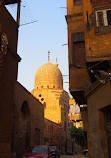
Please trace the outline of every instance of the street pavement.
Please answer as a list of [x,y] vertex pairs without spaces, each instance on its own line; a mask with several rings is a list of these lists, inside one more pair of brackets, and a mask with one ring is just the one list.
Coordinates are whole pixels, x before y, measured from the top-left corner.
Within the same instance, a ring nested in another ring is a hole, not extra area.
[[61,155],[61,157],[59,158],[88,158],[88,157],[81,155]]

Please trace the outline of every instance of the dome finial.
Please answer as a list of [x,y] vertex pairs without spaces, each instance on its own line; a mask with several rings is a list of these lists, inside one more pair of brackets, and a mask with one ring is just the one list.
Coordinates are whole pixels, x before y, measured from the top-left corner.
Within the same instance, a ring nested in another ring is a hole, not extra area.
[[58,68],[57,57],[56,60],[55,66],[57,66]]
[[48,62],[50,62],[50,51],[48,51]]

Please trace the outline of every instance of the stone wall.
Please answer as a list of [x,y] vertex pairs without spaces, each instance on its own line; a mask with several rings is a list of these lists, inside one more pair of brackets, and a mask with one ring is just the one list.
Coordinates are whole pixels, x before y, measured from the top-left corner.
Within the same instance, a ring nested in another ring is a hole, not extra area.
[[47,145],[53,145],[58,146],[61,152],[61,154],[65,154],[66,150],[66,141],[67,137],[66,139],[67,135],[65,134],[67,134],[65,130],[64,132],[64,126],[60,124],[55,123],[47,119],[44,119],[45,124],[44,129],[44,144]]
[[42,104],[28,91],[23,87],[20,83],[16,82],[15,91],[15,113],[14,117],[15,119],[13,134],[14,135],[13,140],[13,152],[16,153],[16,158],[21,158],[24,150],[25,149],[30,145],[40,145],[44,144],[44,108]]

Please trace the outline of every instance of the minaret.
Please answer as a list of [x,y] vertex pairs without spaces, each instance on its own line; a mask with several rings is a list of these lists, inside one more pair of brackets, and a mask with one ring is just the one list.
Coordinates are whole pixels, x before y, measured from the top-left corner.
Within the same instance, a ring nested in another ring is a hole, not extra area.
[[48,62],[50,62],[50,51],[48,51]]

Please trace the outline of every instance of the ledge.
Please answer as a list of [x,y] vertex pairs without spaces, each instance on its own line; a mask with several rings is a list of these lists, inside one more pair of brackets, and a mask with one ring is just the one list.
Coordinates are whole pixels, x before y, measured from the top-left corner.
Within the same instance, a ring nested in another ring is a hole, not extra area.
[[74,17],[78,17],[83,16],[83,12],[79,12],[79,13],[70,14],[65,16],[66,20],[67,21],[69,20],[67,19]]
[[20,56],[16,53],[12,53],[12,51],[8,48],[10,47],[7,48],[9,54],[10,53],[15,59],[16,57],[16,59],[19,63],[21,60]]
[[110,33],[111,33],[111,25],[107,26],[99,27],[95,26],[95,34],[98,35],[104,35]]
[[108,55],[98,55],[86,56],[86,61],[89,62],[93,62],[107,60],[105,61],[110,60],[111,60],[111,54],[106,54]]

